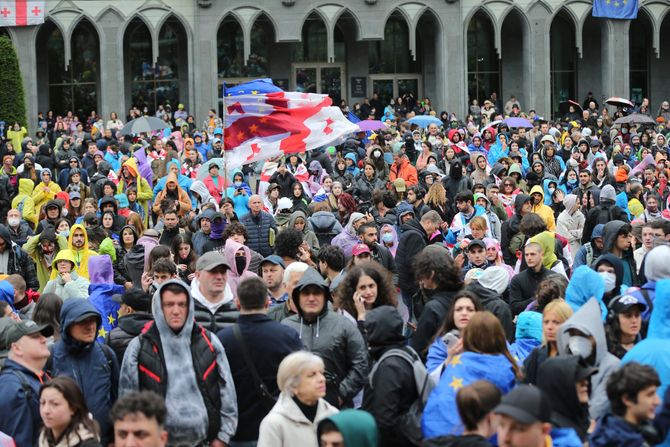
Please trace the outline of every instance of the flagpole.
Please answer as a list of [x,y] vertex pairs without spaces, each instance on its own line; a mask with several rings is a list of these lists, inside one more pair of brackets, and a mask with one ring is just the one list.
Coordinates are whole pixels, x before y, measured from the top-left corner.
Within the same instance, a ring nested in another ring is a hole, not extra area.
[[223,139],[222,143],[224,164],[224,184],[223,197],[227,198],[228,177],[227,164],[227,155],[225,139],[226,119],[226,115],[227,109],[225,99],[226,95],[225,94],[226,88],[225,81],[222,86],[222,97],[223,101],[222,116],[222,129],[223,133],[222,135]]

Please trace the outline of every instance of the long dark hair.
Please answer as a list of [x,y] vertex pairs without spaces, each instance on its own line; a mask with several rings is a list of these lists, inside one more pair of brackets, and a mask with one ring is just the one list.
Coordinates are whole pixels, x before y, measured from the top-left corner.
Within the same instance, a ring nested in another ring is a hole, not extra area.
[[[191,272],[195,272],[195,268],[197,259],[197,256],[194,250],[190,233],[185,233],[183,234],[179,234],[174,237],[171,245],[171,249],[175,260],[175,264],[185,264]],[[190,246],[190,251],[188,257],[185,259],[181,259],[179,255],[179,248],[181,244],[186,244]]]
[[468,290],[460,290],[454,297],[454,299],[446,315],[442,325],[436,336],[442,336],[455,329],[456,329],[454,318],[456,303],[460,298],[467,298],[473,303],[476,312],[484,310],[480,300],[477,295]]
[[61,297],[54,293],[43,293],[37,302],[33,311],[32,319],[39,325],[47,325],[51,327],[56,335],[60,334],[60,314],[63,303],[63,301]]
[[99,428],[97,422],[90,418],[88,409],[82,392],[77,384],[71,378],[64,376],[59,376],[42,385],[40,389],[40,401],[43,392],[47,389],[52,388],[60,392],[67,402],[70,409],[73,413],[70,422],[59,439],[55,439],[51,429],[43,428],[45,434],[49,445],[56,445],[62,439],[66,439],[72,434],[78,438],[80,442],[84,440],[79,437],[77,429],[81,424],[98,438],[99,436]]
[[359,317],[353,299],[359,281],[362,276],[369,276],[377,284],[377,298],[373,304],[373,308],[385,305],[396,306],[397,304],[396,291],[393,285],[391,274],[378,263],[375,261],[371,261],[363,265],[355,266],[349,270],[343,282],[338,288],[337,293],[341,300],[339,308],[347,312],[355,318]]

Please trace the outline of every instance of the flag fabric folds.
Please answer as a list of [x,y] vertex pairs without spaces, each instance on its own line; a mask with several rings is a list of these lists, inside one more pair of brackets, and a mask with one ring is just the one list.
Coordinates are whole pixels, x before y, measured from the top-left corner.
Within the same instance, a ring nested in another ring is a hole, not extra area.
[[478,380],[486,380],[497,386],[503,394],[511,390],[515,383],[515,375],[509,360],[503,354],[483,354],[467,351],[454,356],[444,368],[437,385],[430,395],[423,414],[422,427],[424,437],[429,438],[450,435],[460,435],[463,431],[463,426],[456,405],[456,393],[462,388]]
[[0,26],[7,27],[21,26],[38,25],[44,23],[45,11],[45,0],[0,0]]
[[637,18],[638,8],[638,0],[594,0],[592,12],[593,17],[630,20]]
[[269,79],[254,81],[226,90],[224,98],[225,114],[224,143],[228,167],[231,168],[285,154],[303,152],[327,145],[350,133],[357,131],[357,126],[346,119],[338,107],[333,107],[331,98],[326,95],[294,92],[284,92],[273,85]]

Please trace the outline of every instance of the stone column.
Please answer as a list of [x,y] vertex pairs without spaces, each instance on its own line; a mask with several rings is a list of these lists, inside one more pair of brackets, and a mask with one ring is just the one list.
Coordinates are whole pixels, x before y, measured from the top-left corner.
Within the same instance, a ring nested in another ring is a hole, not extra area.
[[[16,50],[19,62],[19,66],[23,80],[28,125],[27,129],[30,135],[33,135],[37,127],[38,101],[37,74],[36,51],[35,41],[39,27],[33,26],[15,27],[12,29],[13,33],[13,43]],[[7,122],[7,127],[11,124]]]

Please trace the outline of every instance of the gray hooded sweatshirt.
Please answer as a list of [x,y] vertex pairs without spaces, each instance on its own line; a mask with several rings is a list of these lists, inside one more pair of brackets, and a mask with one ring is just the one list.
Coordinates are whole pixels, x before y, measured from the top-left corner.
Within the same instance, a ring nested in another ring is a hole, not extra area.
[[[166,423],[166,428],[169,434],[169,446],[190,446],[197,445],[205,441],[209,425],[207,411],[200,391],[197,384],[190,347],[191,333],[195,326],[194,313],[194,302],[187,285],[179,280],[172,280],[164,282],[154,295],[152,302],[152,311],[160,337],[165,360],[165,368],[168,379],[165,399],[168,412]],[[237,429],[238,415],[236,394],[230,368],[224,349],[219,340],[214,334],[210,334],[210,340],[217,353],[218,372],[220,377],[221,425],[217,438],[228,444]],[[168,284],[178,284],[188,292],[188,312],[186,323],[180,332],[176,333],[168,326],[161,305],[161,292]],[[122,363],[119,386],[119,396],[139,390],[139,377],[138,356],[140,349],[140,340],[138,336],[130,342]]]
[[558,335],[558,345],[559,355],[569,354],[568,345],[570,336],[567,332],[571,329],[576,329],[586,335],[592,336],[596,343],[595,362],[594,366],[598,368],[598,372],[591,377],[591,396],[589,402],[590,419],[598,420],[609,411],[609,403],[606,390],[607,381],[611,373],[619,367],[620,361],[617,357],[608,352],[605,331],[599,303],[595,298],[591,299],[561,325]]

